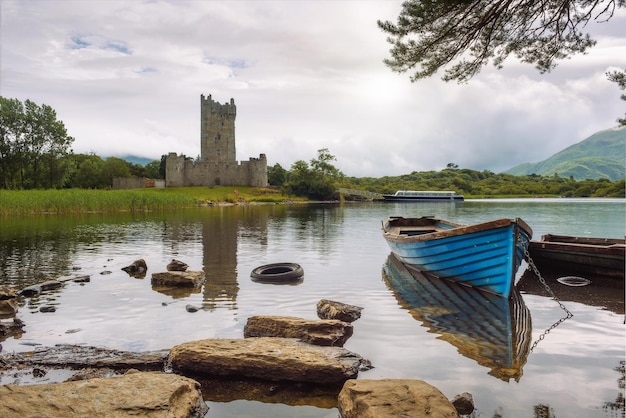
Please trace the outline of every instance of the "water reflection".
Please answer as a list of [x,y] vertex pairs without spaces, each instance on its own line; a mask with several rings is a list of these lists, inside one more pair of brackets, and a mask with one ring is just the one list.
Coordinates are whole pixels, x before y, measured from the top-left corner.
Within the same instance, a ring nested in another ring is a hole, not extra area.
[[507,382],[511,379],[519,381],[523,373],[522,369],[527,360],[532,332],[531,315],[518,291],[514,290],[509,300],[502,297],[448,281],[425,277],[417,270],[405,265],[391,253],[384,266],[384,278],[388,286],[394,293],[400,305],[409,310],[414,318],[418,320],[433,333],[439,334],[438,338],[455,346],[460,354],[475,361],[479,364],[490,369],[489,374]]
[[[618,314],[625,314],[625,302],[624,297],[625,291],[624,280],[615,279],[604,277],[585,276],[591,283],[586,286],[569,286],[556,280],[564,275],[558,272],[550,272],[542,271],[540,273],[556,297],[562,301],[568,301],[580,303],[590,306],[599,307]],[[539,280],[536,274],[529,268],[522,275],[517,284],[518,289],[525,293],[548,297],[551,297],[545,287]]]

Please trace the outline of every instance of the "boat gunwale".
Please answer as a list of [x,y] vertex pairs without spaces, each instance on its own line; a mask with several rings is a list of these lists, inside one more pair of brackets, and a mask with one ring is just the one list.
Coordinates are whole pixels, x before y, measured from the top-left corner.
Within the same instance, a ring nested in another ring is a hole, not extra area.
[[[516,223],[518,225],[532,238],[532,229],[520,218],[510,219],[512,218],[504,218],[476,224],[468,225],[462,225],[432,217],[411,218],[397,217],[390,217],[382,226],[383,235],[387,240],[398,243],[416,243],[464,235],[481,232],[497,228],[506,227]],[[412,220],[410,219],[431,220],[433,227],[437,223],[442,223],[453,227],[454,228],[416,235],[404,235],[400,234],[401,226],[394,226],[393,221],[398,222],[402,220]]]

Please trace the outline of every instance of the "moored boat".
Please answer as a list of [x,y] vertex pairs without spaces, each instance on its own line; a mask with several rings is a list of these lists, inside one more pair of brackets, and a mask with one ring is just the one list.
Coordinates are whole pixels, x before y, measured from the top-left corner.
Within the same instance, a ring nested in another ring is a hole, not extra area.
[[542,236],[540,241],[531,240],[528,251],[532,259],[540,270],[556,270],[563,273],[589,274],[595,276],[602,276],[625,279],[626,255],[626,239],[598,238],[547,234]]
[[401,262],[394,254],[390,254],[383,268],[383,278],[401,306],[405,308],[432,333],[437,334],[439,339],[455,346],[460,354],[475,361],[479,364],[490,369],[489,374],[507,382],[512,379],[518,382],[523,373],[522,369],[530,352],[532,333],[532,324],[530,312],[516,288],[512,289],[511,298],[505,299],[494,294],[446,280],[428,278],[412,267]]
[[501,219],[470,225],[463,225],[428,216],[417,218],[391,217],[383,223],[382,234],[393,253],[403,262],[417,268],[427,276],[451,280],[492,292],[508,298],[513,287],[516,273],[524,258],[529,242],[532,237],[532,229],[521,219]]
[[383,194],[383,200],[391,202],[408,202],[431,201],[440,201],[444,202],[451,201],[464,201],[464,195],[459,195],[454,191],[423,191],[403,190],[399,190],[392,194]]

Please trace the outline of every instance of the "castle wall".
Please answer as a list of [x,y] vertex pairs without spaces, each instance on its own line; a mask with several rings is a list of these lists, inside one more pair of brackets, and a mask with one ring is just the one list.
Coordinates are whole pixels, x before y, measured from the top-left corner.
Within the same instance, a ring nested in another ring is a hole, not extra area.
[[155,188],[161,188],[165,187],[165,180],[159,179],[152,179],[144,177],[129,177],[125,178],[117,177],[113,178],[112,185],[112,189],[118,190],[123,189]]
[[252,158],[248,161],[242,161],[241,163],[221,164],[205,161],[194,161],[178,155],[171,153],[166,158],[166,186],[171,187],[194,186],[239,186],[266,187],[268,183],[267,178],[267,162],[265,154],[261,154],[259,158]]

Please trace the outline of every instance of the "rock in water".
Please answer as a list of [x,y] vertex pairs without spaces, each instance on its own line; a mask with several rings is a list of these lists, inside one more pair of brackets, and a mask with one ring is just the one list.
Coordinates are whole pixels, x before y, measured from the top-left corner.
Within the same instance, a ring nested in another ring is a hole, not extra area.
[[128,266],[122,268],[123,271],[127,272],[130,276],[140,278],[144,277],[148,269],[146,263],[144,259],[138,259]]
[[185,263],[181,261],[173,259],[167,266],[167,270],[170,271],[186,271],[188,267],[189,266]]
[[267,380],[281,381],[310,382],[324,384],[339,384],[348,379],[357,377],[362,357],[341,347],[324,347],[304,343],[291,339],[270,337],[231,339],[209,339],[184,343],[172,348],[170,352],[170,358],[172,369],[198,376],[250,377]]
[[320,319],[335,319],[346,322],[353,322],[360,318],[362,308],[357,306],[350,305],[339,302],[323,299],[317,303],[317,314]]
[[315,345],[328,346],[337,346],[342,347],[348,338],[352,336],[353,332],[353,326],[349,323],[337,320],[308,320],[296,317],[278,316],[253,316],[248,319],[244,329],[244,337],[272,337],[297,338],[301,341]]
[[353,418],[370,417],[374,418],[399,417],[424,418],[436,417],[445,418],[458,418],[457,411],[447,398],[435,387],[423,381],[403,379],[383,379],[381,380],[350,380],[345,382],[338,398],[338,408],[342,418]]

